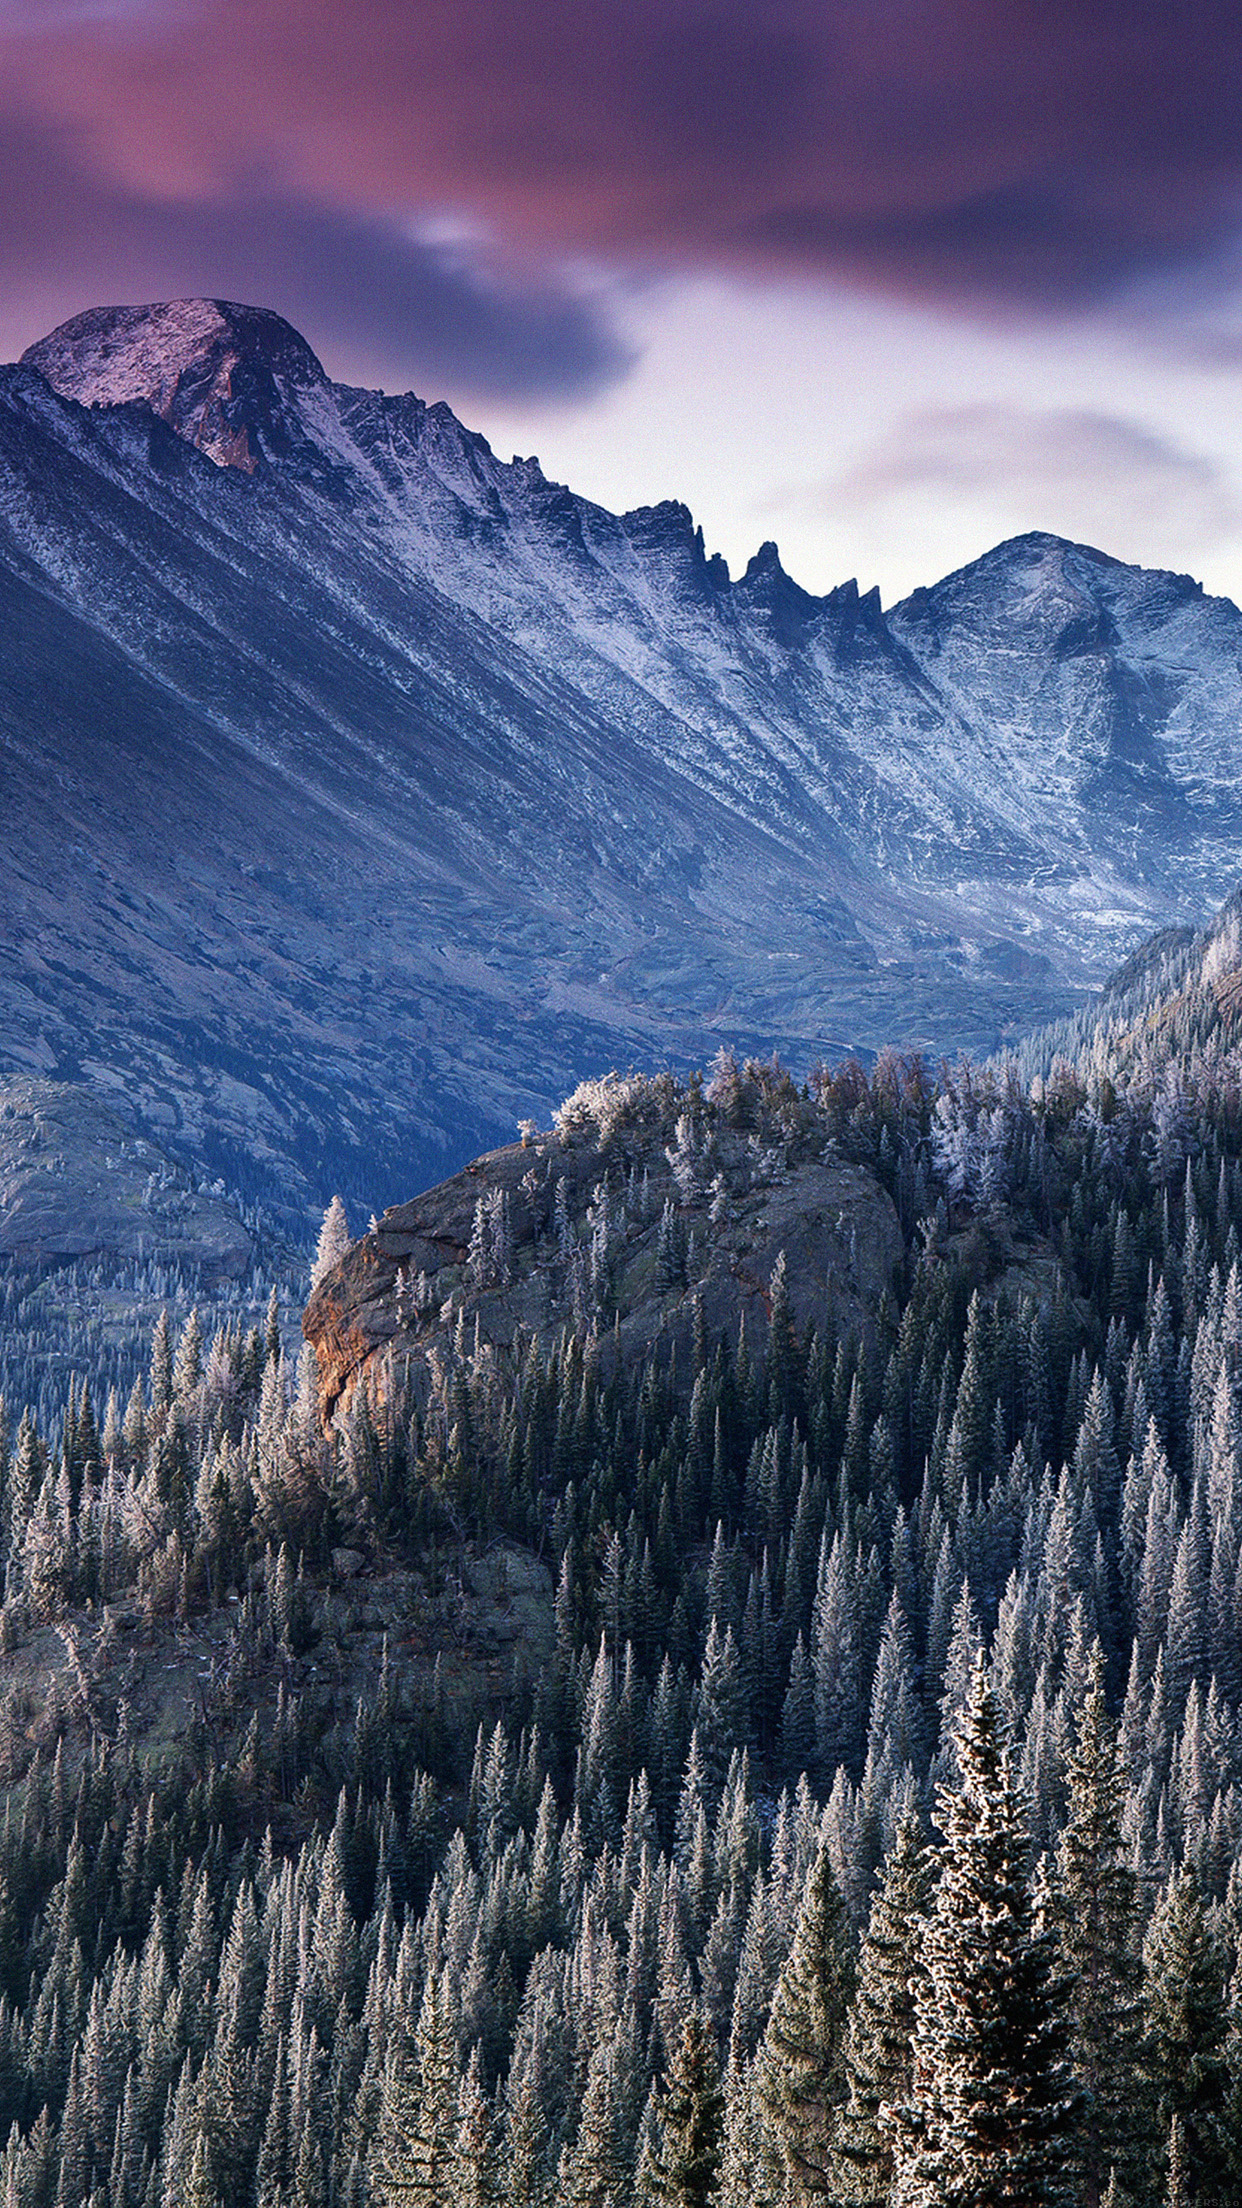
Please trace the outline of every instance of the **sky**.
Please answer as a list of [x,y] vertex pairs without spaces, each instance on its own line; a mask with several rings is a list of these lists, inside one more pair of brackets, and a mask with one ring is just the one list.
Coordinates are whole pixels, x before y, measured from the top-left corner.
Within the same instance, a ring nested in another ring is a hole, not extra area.
[[89,305],[206,294],[275,308],[297,324],[335,378],[445,398],[504,455],[537,453],[547,473],[615,509],[682,497],[736,573],[766,538],[806,588],[825,591],[852,574],[889,602],[1026,528],[1051,529],[1130,560],[1184,570],[1242,601],[1242,11],[1227,0],[645,0],[0,0],[0,358]]

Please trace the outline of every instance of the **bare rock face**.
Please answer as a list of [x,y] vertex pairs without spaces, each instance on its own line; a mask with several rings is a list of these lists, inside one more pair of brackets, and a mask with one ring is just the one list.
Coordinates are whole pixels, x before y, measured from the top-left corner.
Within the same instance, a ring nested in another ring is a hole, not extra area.
[[147,305],[94,309],[75,317],[26,350],[22,364],[35,368],[60,396],[93,408],[138,404],[149,409],[217,464],[253,473],[263,447],[283,414],[289,393],[327,384],[326,375],[308,344],[278,314],[229,302],[197,298]]
[[36,1080],[17,1080],[0,1088],[0,1255],[36,1266],[98,1256],[159,1260],[199,1269],[209,1278],[237,1277],[247,1269],[252,1251],[251,1237],[235,1208],[220,1192],[200,1189],[150,1141],[135,1133],[84,1088]]
[[317,1353],[326,1416],[347,1399],[360,1374],[389,1356],[409,1360],[413,1382],[464,1339],[504,1357],[531,1336],[552,1337],[564,1326],[598,1333],[602,1368],[656,1351],[690,1379],[692,1337],[699,1313],[708,1333],[761,1350],[767,1338],[774,1274],[781,1258],[792,1314],[799,1331],[830,1320],[839,1332],[867,1330],[904,1247],[893,1201],[869,1171],[836,1157],[815,1131],[746,1133],[707,1116],[695,1134],[690,1114],[671,1125],[606,1131],[589,1123],[497,1150],[418,1198],[389,1210],[319,1284],[304,1314],[304,1331]]

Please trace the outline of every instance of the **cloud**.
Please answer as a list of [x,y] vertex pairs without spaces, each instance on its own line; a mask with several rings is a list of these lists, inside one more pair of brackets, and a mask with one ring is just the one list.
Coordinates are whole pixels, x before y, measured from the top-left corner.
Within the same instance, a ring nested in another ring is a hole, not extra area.
[[916,294],[1057,312],[1113,299],[1121,288],[1177,266],[1185,254],[1199,255],[1195,222],[1187,239],[1170,238],[1163,222],[1145,234],[1140,209],[1096,206],[1060,179],[1032,177],[966,191],[939,204],[846,214],[814,204],[775,207],[759,217],[754,234],[757,245],[830,264]]
[[578,286],[493,265],[481,244],[456,234],[420,236],[398,222],[260,186],[186,198],[148,195],[85,169],[68,133],[0,119],[0,158],[5,218],[0,224],[0,296],[4,297],[3,330],[13,351],[85,304],[202,293],[272,306],[301,328],[337,375],[426,391],[527,400],[587,397],[625,372],[631,360],[597,299]]
[[275,196],[391,221],[423,207],[463,210],[534,254],[829,271],[920,295],[1042,310],[1106,298],[1143,275],[1211,255],[1236,228],[1242,196],[1242,14],[1222,0],[862,0],[561,0],[187,0],[169,13],[62,21],[0,44],[6,79],[31,112],[66,125],[99,168],[140,198],[226,202],[239,178],[265,175]]
[[1034,411],[998,405],[975,405],[908,414],[857,464],[811,495],[818,510],[871,515],[900,503],[943,505],[959,516],[964,506],[975,505],[1005,527],[1007,514],[1019,529],[1041,528],[1133,558],[1146,557],[1166,566],[1171,558],[1203,553],[1242,531],[1242,500],[1231,477],[1217,462],[1174,443],[1133,420],[1089,411]]

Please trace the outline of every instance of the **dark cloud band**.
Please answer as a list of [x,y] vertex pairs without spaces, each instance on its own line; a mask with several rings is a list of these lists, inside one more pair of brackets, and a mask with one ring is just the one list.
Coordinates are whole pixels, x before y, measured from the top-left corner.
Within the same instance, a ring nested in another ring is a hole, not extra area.
[[[491,388],[581,390],[619,370],[621,356],[586,305],[561,285],[528,293],[401,237],[398,218],[425,208],[458,210],[552,266],[577,252],[637,265],[813,269],[934,297],[1046,309],[1113,297],[1128,284],[1218,255],[1242,207],[1242,15],[1227,0],[835,0],[493,0],[196,0],[82,13],[43,5],[42,28],[0,36],[5,79],[45,123],[64,127],[84,169],[110,178],[117,250],[154,251],[153,238],[219,270],[212,283],[265,291],[294,314],[338,296],[385,352],[409,324],[429,371],[468,352]],[[238,179],[267,180],[242,217]]]
[[262,187],[188,199],[150,196],[103,180],[82,167],[62,134],[0,119],[0,285],[10,317],[21,308],[34,334],[91,301],[191,294],[238,297],[273,307],[306,332],[339,373],[428,392],[529,399],[588,397],[626,371],[630,356],[589,296],[549,279],[523,282],[495,266],[478,249],[419,240],[394,223]]

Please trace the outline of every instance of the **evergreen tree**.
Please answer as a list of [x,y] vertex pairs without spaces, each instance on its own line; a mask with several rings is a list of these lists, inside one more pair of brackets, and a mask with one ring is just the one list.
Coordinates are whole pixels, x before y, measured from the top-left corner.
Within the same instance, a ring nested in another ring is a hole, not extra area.
[[541,2098],[538,2055],[515,2078],[516,2058],[507,2083],[504,2170],[511,2198],[526,2208],[542,2208],[548,2196],[550,2180],[549,2129]]
[[454,2171],[451,2190],[452,2208],[500,2208],[504,2193],[498,2157],[496,2127],[493,2111],[482,2084],[479,2049],[477,2045],[460,2086]]
[[180,2208],[223,2208],[220,2198],[212,2181],[205,2134],[200,2130],[195,2144],[191,2166],[185,2188],[180,2194]]
[[374,2153],[371,2186],[376,2208],[453,2208],[459,2112],[459,2074],[446,1975],[435,1971],[428,1976],[412,2047],[399,2038],[390,2054],[385,2081],[382,2117]]
[[626,2208],[630,2208],[634,2189],[633,2173],[623,2136],[613,2048],[597,2047],[591,2057],[576,2139],[561,2153],[558,2208]]
[[158,1413],[166,1411],[172,1399],[173,1377],[173,1360],[170,1323],[167,1308],[161,1311],[152,1336],[149,1377],[149,1397],[152,1411]]
[[310,1288],[313,1292],[325,1275],[334,1268],[351,1246],[351,1239],[345,1207],[339,1195],[334,1195],[324,1214],[310,1276]]
[[917,1989],[923,1974],[922,1949],[933,1889],[934,1860],[915,1816],[902,1817],[870,1914],[859,1957],[857,1987],[849,2014],[845,2053],[848,2102],[842,2114],[837,2146],[837,2182],[841,2201],[888,2203],[895,2177],[895,2148],[902,2111],[911,2098]]
[[746,1697],[738,1652],[731,1626],[722,1633],[714,1615],[709,1627],[695,1709],[696,1736],[702,1760],[709,1807],[715,1808],[732,1754],[746,1739]]
[[717,2193],[723,2142],[724,2105],[716,2047],[701,2012],[696,2006],[687,2015],[673,2055],[665,2087],[654,2103],[654,2137],[642,2164],[642,2185],[648,2199],[675,2208],[709,2208]]
[[192,1403],[202,1377],[203,1330],[197,1305],[187,1317],[179,1337],[172,1372],[172,1392],[174,1400],[184,1408]]
[[764,2130],[768,2156],[791,2208],[832,2198],[834,2144],[846,2091],[845,2048],[846,2015],[854,1984],[854,1964],[845,1909],[826,1840],[821,1842],[808,1877],[789,1955],[777,1981],[769,2021],[755,2060],[752,2087],[754,2104]]
[[1194,1874],[1185,1868],[1171,1875],[1155,1910],[1143,1947],[1147,2035],[1146,2066],[1152,2114],[1158,2137],[1165,2139],[1175,2123],[1182,2139],[1189,2198],[1230,2199],[1238,2167],[1238,2142],[1231,2136],[1224,1951],[1208,1921]]
[[1191,2194],[1186,2162],[1185,2130],[1181,2120],[1174,2114],[1170,2122],[1167,2150],[1167,2177],[1164,2198],[1165,2208],[1190,2208]]
[[1122,1828],[1125,1786],[1115,1735],[1108,1722],[1103,1687],[1103,1659],[1096,1645],[1090,1684],[1068,1760],[1069,1803],[1067,1820],[1058,1845],[1051,1911],[1067,1981],[1073,2065],[1086,2093],[1079,2141],[1086,2208],[1096,2208],[1114,2170],[1130,2192],[1140,2191],[1154,2159],[1152,2138],[1144,2136],[1141,2088],[1143,2048],[1142,1975],[1139,1947],[1139,1900],[1134,1872],[1126,1856]]
[[1047,1936],[1035,1927],[1028,1881],[1028,1842],[999,1704],[980,1657],[956,1739],[959,1791],[941,1791],[937,1808],[944,1835],[934,1904],[924,1944],[925,1976],[917,1987],[913,2085],[906,2135],[899,2139],[894,2201],[904,2208],[1050,2208],[1073,2198],[1073,2139],[1081,2104],[1067,2064],[1068,2033]]
[[791,1782],[812,1766],[815,1755],[815,1684],[801,1629],[798,1631],[790,1661],[789,1678],[780,1725],[779,1756],[782,1773]]

